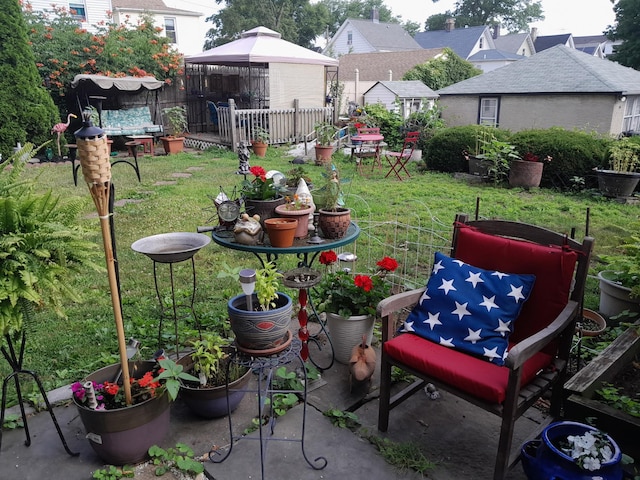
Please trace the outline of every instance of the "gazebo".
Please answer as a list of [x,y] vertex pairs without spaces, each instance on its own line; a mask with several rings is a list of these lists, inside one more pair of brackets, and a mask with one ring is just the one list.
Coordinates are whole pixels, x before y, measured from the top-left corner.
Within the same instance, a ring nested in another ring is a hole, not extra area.
[[186,87],[190,113],[203,112],[201,120],[190,119],[190,128],[199,131],[208,131],[206,101],[225,104],[232,98],[239,109],[291,109],[295,99],[301,107],[324,107],[329,84],[337,75],[338,60],[329,57],[284,40],[278,32],[261,26],[242,33],[239,39],[195,55],[185,57],[187,82]]

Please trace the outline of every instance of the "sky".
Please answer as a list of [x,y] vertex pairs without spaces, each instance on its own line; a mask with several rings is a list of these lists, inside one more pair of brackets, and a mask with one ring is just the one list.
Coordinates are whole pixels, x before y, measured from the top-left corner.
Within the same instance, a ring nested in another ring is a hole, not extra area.
[[[604,30],[615,22],[615,15],[613,11],[613,5],[610,0],[541,0],[545,21],[531,24],[532,28],[537,26],[539,35],[552,35],[566,33],[570,33],[576,36],[601,35]],[[401,15],[404,21],[411,20],[423,26],[427,17],[453,9],[455,4],[455,0],[441,0],[434,4],[431,0],[384,0],[384,4],[391,9],[394,15]]]

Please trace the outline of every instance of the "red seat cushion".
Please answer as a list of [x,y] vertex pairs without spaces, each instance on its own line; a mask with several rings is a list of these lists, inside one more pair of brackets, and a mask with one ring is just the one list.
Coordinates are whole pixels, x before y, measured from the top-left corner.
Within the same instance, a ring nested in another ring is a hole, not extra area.
[[574,251],[556,246],[543,246],[528,242],[500,237],[483,233],[472,227],[460,225],[455,255],[458,259],[481,268],[498,270],[504,272],[533,274],[536,278],[530,297],[523,307],[521,312],[514,325],[514,332],[510,338],[513,343],[532,335],[548,325],[555,319],[567,304],[578,254]]
[[[442,346],[411,333],[404,333],[384,343],[384,352],[392,358],[420,372],[424,372],[432,378],[455,387],[487,402],[500,404],[505,400],[509,371],[507,367],[496,365],[460,351]],[[552,360],[551,356],[542,352],[536,354],[522,366],[521,386],[529,383],[539,371],[549,365]]]

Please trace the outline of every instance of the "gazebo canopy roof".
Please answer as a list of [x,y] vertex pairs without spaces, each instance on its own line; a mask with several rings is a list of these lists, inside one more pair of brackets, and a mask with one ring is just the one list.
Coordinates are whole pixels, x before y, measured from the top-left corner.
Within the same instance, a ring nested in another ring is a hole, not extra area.
[[284,40],[279,33],[262,26],[242,33],[239,39],[195,55],[185,57],[185,63],[236,66],[248,65],[256,63],[286,63],[309,64],[332,66],[338,66],[338,60],[321,54]]

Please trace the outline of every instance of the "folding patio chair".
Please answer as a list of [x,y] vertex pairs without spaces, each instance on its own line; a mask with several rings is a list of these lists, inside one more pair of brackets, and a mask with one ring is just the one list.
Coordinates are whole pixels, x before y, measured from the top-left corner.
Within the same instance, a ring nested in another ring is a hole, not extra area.
[[385,156],[391,168],[385,177],[385,178],[394,173],[399,180],[402,180],[402,171],[409,177],[411,176],[405,166],[411,157],[419,139],[420,132],[415,131],[413,132],[408,132],[403,144],[402,150],[399,152],[385,152]]

